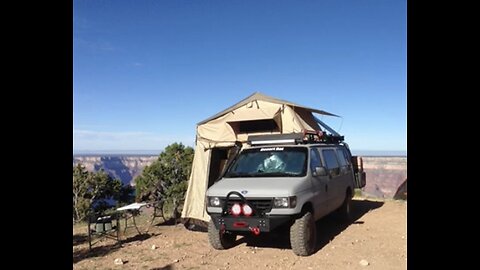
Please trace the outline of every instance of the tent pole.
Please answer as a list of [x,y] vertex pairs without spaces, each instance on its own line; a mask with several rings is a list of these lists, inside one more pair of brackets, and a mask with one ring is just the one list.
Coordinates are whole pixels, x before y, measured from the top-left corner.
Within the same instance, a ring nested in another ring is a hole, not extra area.
[[312,115],[317,123],[319,124],[328,131],[335,136],[342,136],[334,130],[322,121],[312,114]]

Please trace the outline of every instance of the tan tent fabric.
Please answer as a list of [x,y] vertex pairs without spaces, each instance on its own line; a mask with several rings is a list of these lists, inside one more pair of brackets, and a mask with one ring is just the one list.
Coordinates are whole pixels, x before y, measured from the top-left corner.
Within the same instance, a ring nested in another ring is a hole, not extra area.
[[198,123],[197,125],[200,125],[227,113],[232,111],[237,108],[242,106],[252,101],[258,100],[262,100],[267,101],[271,103],[284,104],[293,107],[303,108],[309,111],[314,112],[320,114],[332,116],[337,116],[337,115],[324,111],[316,109],[310,108],[287,101],[271,97],[258,92],[255,92],[255,93],[234,105],[215,115]]
[[[248,135],[272,134],[301,132],[304,130],[321,130],[313,117],[312,112],[332,116],[336,115],[323,111],[306,107],[287,101],[281,100],[258,93],[255,93],[245,99],[221,112],[197,124],[197,134],[194,158],[184,205],[182,213],[182,218],[193,218],[205,221],[209,221],[210,217],[205,211],[205,195],[208,185],[210,162],[212,149],[218,147],[232,147],[236,141],[242,142],[245,146]],[[253,120],[274,120],[279,127],[279,131],[247,133],[241,133],[233,127],[240,121],[251,121]]]
[[203,220],[209,221],[204,210],[205,206],[205,200],[200,198],[204,198],[205,196],[207,181],[203,181],[203,184],[197,180],[204,179],[207,175],[208,162],[210,155],[210,150],[205,150],[202,144],[198,143],[195,148],[195,153],[193,162],[192,167],[192,172],[189,181],[189,185],[186,194],[186,198],[182,212],[182,216],[188,216]]

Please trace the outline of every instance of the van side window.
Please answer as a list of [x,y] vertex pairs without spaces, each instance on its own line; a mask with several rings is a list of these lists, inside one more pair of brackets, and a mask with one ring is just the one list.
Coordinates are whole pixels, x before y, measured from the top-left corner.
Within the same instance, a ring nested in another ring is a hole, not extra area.
[[310,168],[313,173],[315,171],[315,167],[317,167],[321,166],[321,161],[320,156],[317,149],[315,148],[311,148],[310,151]]
[[340,165],[340,167],[342,167],[347,165],[347,162],[344,154],[343,149],[337,149],[336,153],[337,153],[338,160]]
[[332,175],[338,175],[339,173],[339,166],[336,154],[334,150],[332,149],[327,149],[322,151],[323,156],[326,167],[329,170]]
[[350,157],[349,153],[343,148],[338,149],[340,150],[344,157],[346,161],[346,164],[349,165],[351,164],[351,155]]
[[349,155],[345,149],[343,148],[337,148],[336,151],[338,159],[341,169],[340,168],[341,174],[348,174],[350,171],[352,167],[351,166],[351,162],[350,160]]

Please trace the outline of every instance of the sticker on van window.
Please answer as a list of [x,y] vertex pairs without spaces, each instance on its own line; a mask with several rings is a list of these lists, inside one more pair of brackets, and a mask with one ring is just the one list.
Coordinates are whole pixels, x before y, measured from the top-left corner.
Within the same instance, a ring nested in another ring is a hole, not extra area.
[[283,151],[284,149],[284,147],[272,147],[268,148],[261,148],[260,151]]

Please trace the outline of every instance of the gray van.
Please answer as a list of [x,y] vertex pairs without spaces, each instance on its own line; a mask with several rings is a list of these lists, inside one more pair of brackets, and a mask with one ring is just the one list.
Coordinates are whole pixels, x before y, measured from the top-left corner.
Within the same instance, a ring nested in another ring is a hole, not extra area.
[[292,250],[296,255],[305,256],[311,255],[314,251],[316,240],[316,221],[334,211],[343,221],[350,221],[350,203],[355,189],[365,186],[365,174],[362,167],[358,166],[357,158],[352,156],[347,144],[342,142],[344,137],[328,136],[312,136],[317,134],[293,133],[292,134],[249,136],[250,146],[244,149],[227,165],[222,177],[206,191],[207,211],[211,218],[208,228],[209,241],[213,248],[221,250],[233,247],[237,235],[253,233],[255,235],[266,232],[270,232],[281,225],[290,225],[290,239]]

